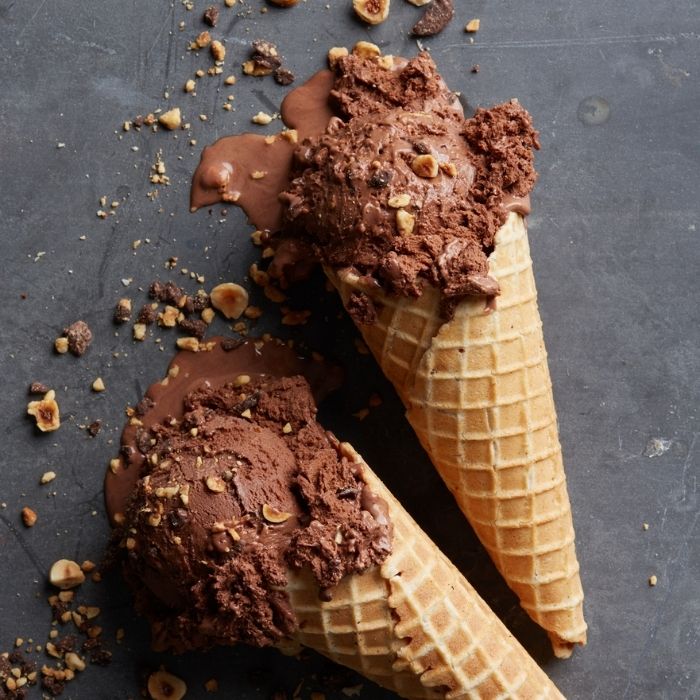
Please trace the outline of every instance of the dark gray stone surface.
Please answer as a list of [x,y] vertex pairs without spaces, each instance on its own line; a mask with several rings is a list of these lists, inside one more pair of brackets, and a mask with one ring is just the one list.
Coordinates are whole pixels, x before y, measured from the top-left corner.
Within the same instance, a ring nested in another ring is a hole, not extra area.
[[[530,233],[576,523],[590,629],[588,646],[563,663],[549,659],[544,638],[520,613],[418,446],[396,398],[371,359],[353,352],[355,332],[319,281],[295,292],[300,306],[314,304],[312,323],[290,334],[343,361],[352,380],[324,409],[326,424],[354,443],[425,528],[465,572],[570,698],[700,698],[700,561],[698,519],[700,316],[698,301],[698,148],[700,9],[695,1],[581,2],[459,1],[455,20],[442,36],[426,41],[448,81],[476,106],[517,96],[532,112],[543,137]],[[409,55],[417,49],[406,33],[420,10],[394,0],[390,22],[369,31],[351,18],[347,2],[310,0],[291,10],[260,14],[261,0],[224,11],[215,33],[228,43],[227,71],[240,76],[237,86],[225,88],[220,77],[201,79],[196,98],[181,93],[182,84],[209,59],[186,52],[187,42],[201,29],[202,0],[188,13],[180,3],[47,0],[0,1],[0,113],[2,294],[0,352],[3,372],[0,479],[0,650],[10,648],[17,635],[44,644],[49,627],[46,573],[58,557],[100,560],[109,536],[100,492],[104,468],[115,451],[124,411],[164,371],[176,337],[171,331],[138,346],[111,322],[112,304],[123,294],[140,303],[149,280],[167,275],[162,265],[172,255],[207,281],[240,280],[255,256],[241,212],[188,214],[188,182],[202,146],[230,132],[248,129],[252,114],[276,109],[285,91],[270,80],[241,79],[239,67],[251,38],[275,40],[300,80],[322,66],[327,48],[369,38],[391,53]],[[88,668],[65,695],[79,700],[138,697],[144,674],[162,663],[189,682],[191,699],[207,697],[202,682],[218,677],[221,697],[264,698],[279,688],[290,693],[303,678],[303,696],[316,689],[341,698],[336,687],[359,682],[314,656],[301,663],[273,652],[239,649],[173,658],[150,653],[145,625],[134,614],[117,575],[85,585],[80,596],[103,609],[102,622],[115,659],[108,669]],[[57,433],[39,436],[24,415],[28,384],[38,379],[56,388],[65,423]],[[180,105],[192,127],[188,133],[120,133],[122,121],[166,105]],[[52,354],[52,342],[62,327],[81,317],[90,323],[96,340],[82,360]],[[161,148],[172,183],[150,202],[149,168]],[[386,400],[362,423],[349,416],[377,389]],[[258,329],[282,333],[277,310],[269,304]],[[97,219],[100,196],[121,202],[114,218]],[[39,523],[25,531],[18,514],[25,503],[38,511]],[[471,17],[481,17],[482,28],[471,44],[462,27]],[[105,429],[93,440],[78,426],[100,417]],[[106,380],[107,392],[94,395],[89,386],[98,374]],[[59,475],[50,486],[38,486],[39,476],[50,468]],[[362,698],[384,698],[387,694],[365,682]],[[235,113],[221,109],[228,93],[235,94]],[[117,627],[127,629],[123,645],[112,643]],[[655,589],[646,583],[652,573],[659,577]],[[134,251],[132,240],[151,240]]]

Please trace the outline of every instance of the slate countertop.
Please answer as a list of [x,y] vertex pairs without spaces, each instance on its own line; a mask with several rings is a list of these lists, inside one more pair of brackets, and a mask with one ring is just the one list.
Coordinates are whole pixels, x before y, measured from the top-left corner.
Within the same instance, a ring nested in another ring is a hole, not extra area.
[[[550,659],[545,638],[520,612],[417,444],[392,390],[371,358],[355,353],[355,332],[336,299],[311,285],[297,292],[297,303],[311,298],[315,311],[308,326],[283,330],[276,307],[259,298],[266,311],[256,329],[299,339],[342,362],[352,379],[322,410],[326,424],[354,444],[571,699],[700,698],[700,549],[698,523],[700,324],[697,277],[700,261],[698,242],[700,9],[696,0],[575,3],[459,0],[455,20],[442,35],[425,41],[448,83],[476,107],[517,97],[532,113],[543,140],[529,231],[557,405],[586,597],[589,645],[564,663]],[[190,291],[199,285],[177,272],[182,266],[205,277],[205,286],[243,278],[256,255],[241,211],[188,212],[189,180],[203,146],[224,135],[245,130],[275,131],[280,124],[251,128],[250,118],[259,111],[275,112],[286,91],[269,79],[244,78],[239,72],[252,38],[275,41],[300,82],[324,65],[326,50],[367,38],[396,55],[413,55],[418,48],[407,32],[421,10],[395,0],[387,23],[370,30],[353,19],[348,2],[308,0],[287,11],[253,0],[225,9],[213,34],[227,42],[225,74],[200,79],[196,97],[182,93],[183,83],[210,60],[185,49],[201,29],[202,2],[188,12],[181,2],[0,1],[0,110],[2,307],[0,311],[0,359],[3,371],[0,484],[0,651],[10,650],[17,636],[43,645],[50,625],[47,570],[59,557],[100,562],[109,534],[100,492],[104,470],[116,448],[126,406],[162,375],[175,345],[172,331],[138,345],[111,321],[113,305],[121,295],[142,303],[149,281],[175,274]],[[303,662],[274,653],[243,648],[174,658],[149,652],[147,630],[116,575],[106,575],[101,584],[86,583],[80,595],[102,609],[101,624],[115,659],[107,668],[90,667],[68,687],[64,698],[114,700],[138,697],[145,675],[161,664],[188,681],[188,698],[212,697],[202,684],[215,676],[222,697],[265,698],[279,690],[322,691],[331,699],[362,680],[310,654]],[[24,414],[30,382],[39,380],[57,389],[64,423],[58,432],[39,436]],[[180,106],[192,128],[185,133],[122,132],[123,121],[167,106]],[[90,324],[96,339],[83,359],[54,355],[51,345],[62,328],[80,317]],[[161,150],[171,184],[155,187],[147,178]],[[378,390],[384,401],[361,423],[352,416]],[[38,513],[37,526],[25,530],[18,515],[25,504]],[[97,218],[102,196],[119,203],[114,216]],[[79,427],[98,418],[104,423],[94,439]],[[365,681],[361,698],[391,697]],[[467,36],[463,27],[473,17],[481,18],[481,31]],[[108,390],[96,395],[89,388],[100,375]],[[42,487],[38,478],[51,469],[58,477]],[[174,273],[163,269],[171,255],[179,259]],[[239,78],[232,88],[222,83],[229,72]],[[230,93],[236,111],[221,108]],[[119,627],[126,631],[122,644],[113,640]]]

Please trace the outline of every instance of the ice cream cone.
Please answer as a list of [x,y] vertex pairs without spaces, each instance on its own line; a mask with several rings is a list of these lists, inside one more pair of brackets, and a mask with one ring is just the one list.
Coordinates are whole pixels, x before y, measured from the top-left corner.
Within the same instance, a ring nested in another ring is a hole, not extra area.
[[512,212],[496,235],[495,248],[489,258],[489,274],[498,280],[501,292],[493,305],[479,296],[462,300],[448,323],[440,315],[440,291],[427,285],[421,297],[390,296],[363,286],[363,280],[349,271],[325,270],[347,306],[350,295],[360,289],[374,300],[378,318],[372,325],[358,324],[364,339],[406,406],[408,420],[485,547],[529,615],[549,633],[556,656],[569,657],[574,644],[586,644],[586,628],[582,607],[583,596],[575,550],[573,526],[558,434],[557,423],[525,224],[521,216]]
[[332,600],[321,601],[317,584],[307,572],[291,574],[287,592],[299,624],[296,640],[406,698],[562,698],[561,694],[465,579],[418,526],[348,444],[341,447],[352,460],[363,464],[364,478],[374,495],[385,500],[393,527],[392,553],[383,564],[364,573],[346,576],[332,591]]

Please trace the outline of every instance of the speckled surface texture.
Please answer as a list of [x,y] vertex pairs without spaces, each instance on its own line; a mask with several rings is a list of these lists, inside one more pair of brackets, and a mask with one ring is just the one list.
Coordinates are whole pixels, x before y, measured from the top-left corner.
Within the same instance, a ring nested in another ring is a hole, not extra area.
[[[296,291],[294,304],[314,311],[308,326],[283,329],[278,309],[259,295],[265,314],[256,328],[297,338],[343,363],[351,380],[323,409],[323,418],[341,437],[351,440],[421,524],[480,590],[570,699],[700,698],[700,539],[698,507],[700,334],[698,295],[698,145],[700,8],[694,0],[566,3],[504,0],[496,3],[459,1],[455,20],[441,36],[426,42],[448,82],[474,107],[517,97],[533,114],[542,139],[530,234],[575,519],[590,630],[588,646],[563,663],[549,658],[545,637],[520,613],[416,442],[393,392],[371,359],[354,352],[356,332],[319,280]],[[192,291],[199,285],[179,274],[181,266],[205,276],[205,288],[219,281],[241,281],[259,252],[249,242],[250,228],[239,211],[188,213],[189,179],[203,145],[233,131],[278,129],[250,125],[252,114],[275,111],[286,91],[268,79],[242,78],[239,70],[252,38],[274,40],[300,80],[323,66],[327,48],[370,38],[388,53],[413,55],[417,44],[406,35],[421,10],[394,0],[389,22],[369,31],[350,16],[349,2],[309,0],[290,10],[261,11],[262,0],[223,10],[213,36],[225,39],[228,51],[224,75],[199,80],[196,98],[182,93],[182,84],[210,60],[185,51],[189,41],[203,28],[201,2],[189,13],[180,2],[1,0],[0,9],[1,240],[2,282],[0,357],[3,371],[0,480],[0,650],[9,650],[17,635],[43,645],[49,628],[47,571],[56,558],[101,560],[109,535],[100,492],[104,468],[114,454],[125,408],[165,371],[177,334],[164,330],[138,345],[111,321],[113,305],[121,295],[142,304],[145,286],[157,276],[166,279],[165,260],[177,256],[175,276]],[[100,622],[115,658],[108,668],[89,667],[64,694],[77,700],[137,698],[147,673],[162,664],[189,683],[188,699],[209,697],[202,684],[216,676],[222,697],[267,698],[275,691],[322,691],[330,698],[363,681],[309,654],[303,661],[245,648],[176,658],[150,653],[145,623],[135,618],[118,575],[106,575],[102,584],[86,583],[78,597],[102,608]],[[57,390],[64,425],[54,434],[39,435],[25,415],[28,384],[42,380]],[[123,121],[167,105],[180,106],[192,129],[183,133],[120,132]],[[96,339],[82,360],[52,353],[53,340],[64,326],[81,317],[91,325]],[[149,184],[149,171],[160,149],[172,182],[168,187]],[[376,390],[385,400],[362,423],[352,416]],[[102,196],[121,205],[104,222],[95,216]],[[34,507],[40,520],[29,531],[18,516],[23,505]],[[472,16],[482,20],[473,45],[462,29]],[[99,418],[105,427],[94,439],[78,426]],[[388,694],[365,681],[360,698],[385,698]],[[89,390],[96,375],[104,378],[105,393]],[[42,487],[38,478],[49,469],[59,476]],[[235,112],[222,109],[227,94],[234,94]],[[233,88],[222,84],[229,72],[239,77]],[[118,627],[126,629],[123,644],[113,642]]]

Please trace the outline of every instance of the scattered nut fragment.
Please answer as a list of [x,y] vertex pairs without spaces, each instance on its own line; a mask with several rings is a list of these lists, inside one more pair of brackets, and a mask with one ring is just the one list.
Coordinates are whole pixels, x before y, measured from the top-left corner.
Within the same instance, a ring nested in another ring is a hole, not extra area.
[[291,310],[283,308],[283,315],[281,321],[283,325],[292,326],[305,325],[311,315],[311,311],[307,310]]
[[180,128],[182,121],[180,109],[176,107],[169,110],[159,116],[158,121],[164,127],[169,130],[174,130]]
[[62,590],[68,590],[76,587],[84,582],[85,576],[79,565],[75,562],[71,560],[62,559],[55,562],[50,569],[49,578],[51,584]]
[[353,8],[358,17],[369,24],[376,25],[387,19],[390,7],[390,0],[353,0]]
[[43,432],[49,432],[57,430],[60,426],[60,414],[58,405],[55,399],[55,391],[50,389],[41,400],[29,402],[27,408],[27,413],[35,418],[37,427]]
[[444,173],[450,177],[456,177],[458,172],[455,164],[451,162],[445,162],[440,164],[440,168]]
[[253,171],[250,175],[251,179],[258,180],[262,179],[267,176],[267,171]]
[[658,579],[656,575],[651,575],[648,580],[649,587],[653,587],[657,585],[658,581]]
[[224,0],[224,4],[229,8],[235,6],[237,0]]
[[427,4],[432,1],[430,0],[408,0],[408,3],[409,2],[415,6],[419,7]]
[[60,337],[55,340],[54,345],[56,352],[60,354],[64,354],[68,352],[68,339],[64,337]]
[[135,323],[133,327],[133,339],[139,341],[143,341],[145,337],[146,333],[147,327],[145,323]]
[[215,313],[213,309],[209,307],[206,308],[201,311],[201,319],[208,325],[212,323],[215,317]]
[[210,293],[210,298],[212,306],[221,312],[227,319],[237,319],[242,315],[248,305],[248,294],[246,290],[238,284],[232,283],[223,283],[213,288]]
[[196,49],[199,48],[204,48],[208,46],[211,42],[211,37],[209,31],[203,31],[198,35],[193,43],[192,48]]
[[188,79],[184,85],[183,89],[187,93],[191,93],[195,91],[196,85],[195,80],[191,79]]
[[346,57],[349,53],[347,47],[332,47],[328,52],[327,56],[329,67],[332,69],[334,69],[340,59]]
[[37,520],[37,515],[35,511],[26,505],[21,511],[21,518],[25,527],[30,528],[36,524]]
[[93,382],[91,386],[93,391],[98,392],[103,392],[106,388],[103,380],[101,377],[97,377]]
[[[215,678],[211,678],[204,683],[204,687],[207,692],[213,693],[218,692],[219,688],[218,682]],[[296,3],[296,0],[293,0],[293,4]]]
[[467,23],[465,27],[465,31],[469,33],[474,33],[479,31],[480,27],[480,19],[475,18],[471,20]]
[[298,143],[298,131],[295,129],[287,129],[280,132],[280,137],[284,139],[293,144]]
[[292,515],[291,513],[281,511],[267,504],[262,505],[262,513],[264,518],[269,522],[276,524],[282,523],[289,519]]
[[291,433],[293,429],[290,423],[288,421],[283,427],[282,432],[285,434],[289,434]]
[[74,671],[84,671],[86,667],[85,661],[78,656],[75,652],[69,652],[65,654],[64,660],[66,667]]
[[56,477],[56,473],[52,471],[47,471],[41,476],[40,480],[40,484],[44,485],[53,481]]
[[211,54],[215,61],[224,61],[226,53],[226,49],[222,42],[216,40],[211,42],[210,49]]
[[151,674],[148,679],[147,688],[149,694],[152,700],[182,700],[187,691],[187,687],[184,681],[177,677],[161,669]]
[[130,319],[132,311],[132,303],[130,299],[126,298],[122,298],[116,304],[113,318],[114,318],[115,323],[124,323]]
[[184,337],[182,338],[178,338],[176,342],[177,347],[180,349],[192,352],[200,352],[200,344],[199,340],[195,337]]
[[403,209],[398,209],[396,212],[396,222],[399,232],[403,235],[409,235],[413,232],[415,224],[415,216]]
[[219,7],[212,5],[207,8],[203,14],[203,21],[210,25],[211,27],[215,27],[218,21],[220,12]]
[[365,41],[358,41],[353,47],[352,54],[363,58],[369,58],[381,56],[381,49],[376,44]]
[[251,121],[256,124],[262,125],[266,125],[271,123],[273,119],[272,116],[264,112],[260,111],[256,115],[252,117]]
[[158,324],[164,327],[171,328],[176,326],[180,312],[178,308],[167,304],[164,311],[158,314]]
[[85,321],[79,320],[64,329],[63,334],[67,339],[68,345],[68,349],[74,356],[79,357],[83,355],[92,341],[92,332]]
[[220,477],[216,476],[210,476],[205,479],[206,485],[209,490],[214,493],[223,493],[226,489],[226,485],[224,481]]
[[250,376],[246,374],[240,374],[235,378],[233,382],[234,386],[243,386],[249,384],[251,380]]
[[411,168],[416,175],[423,178],[436,178],[439,172],[439,165],[437,160],[432,154],[416,155],[411,164]]
[[410,195],[406,193],[401,194],[390,197],[388,201],[388,205],[392,208],[400,209],[409,205],[411,200]]

